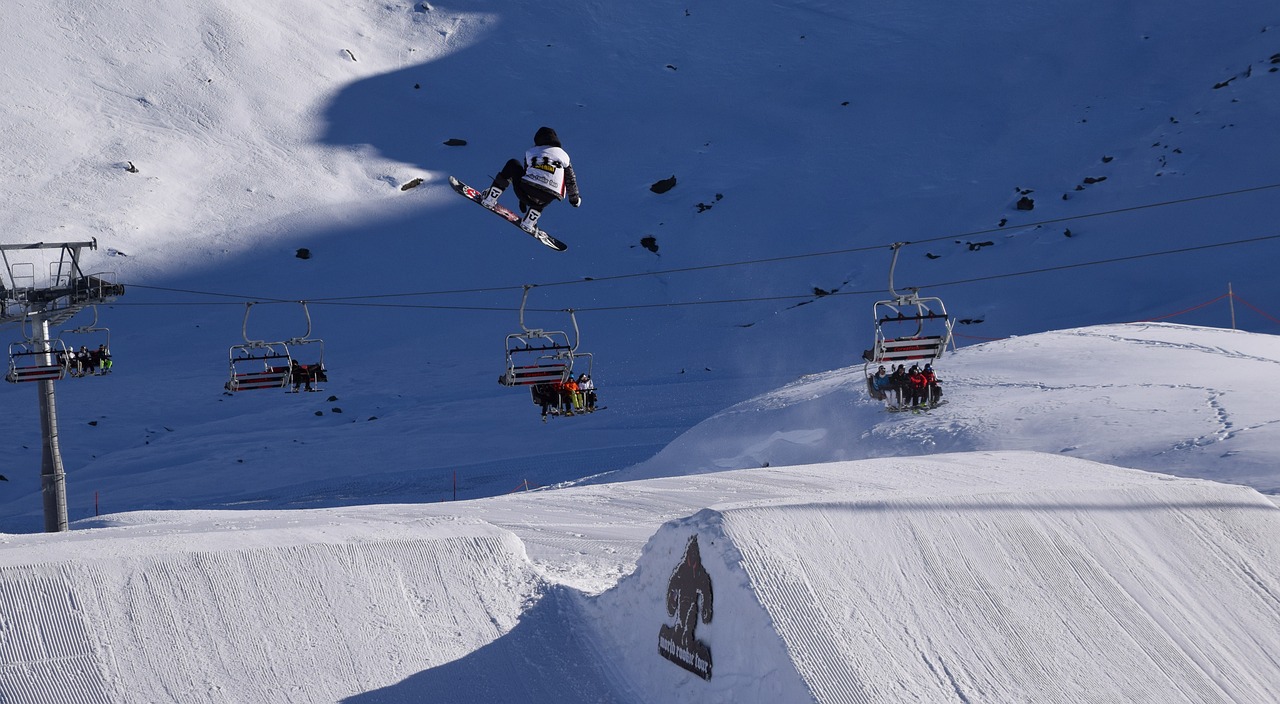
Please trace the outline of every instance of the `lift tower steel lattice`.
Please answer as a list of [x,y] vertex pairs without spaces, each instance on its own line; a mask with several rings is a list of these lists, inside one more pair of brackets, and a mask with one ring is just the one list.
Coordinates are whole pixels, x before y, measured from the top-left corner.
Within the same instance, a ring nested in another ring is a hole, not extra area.
[[[60,532],[68,529],[65,487],[65,473],[59,448],[54,381],[63,377],[67,360],[55,352],[49,333],[50,328],[63,324],[85,307],[110,301],[124,293],[123,286],[115,283],[105,274],[84,275],[80,265],[80,255],[83,248],[96,249],[98,242],[94,239],[87,242],[16,244],[0,244],[0,257],[5,265],[0,281],[0,326],[18,323],[26,342],[18,343],[36,362],[28,366],[18,367],[11,345],[7,380],[13,382],[33,381],[37,383],[42,436],[42,464],[41,473],[45,532]],[[49,278],[45,286],[37,286],[34,262],[19,261],[23,253],[38,254],[40,250],[60,250],[55,261],[49,262]]]

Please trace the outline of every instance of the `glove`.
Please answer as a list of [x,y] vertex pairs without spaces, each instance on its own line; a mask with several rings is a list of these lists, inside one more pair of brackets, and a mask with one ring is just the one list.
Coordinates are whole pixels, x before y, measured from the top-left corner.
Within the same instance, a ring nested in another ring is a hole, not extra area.
[[580,207],[581,203],[581,197],[575,194],[569,197],[569,201],[572,207]]

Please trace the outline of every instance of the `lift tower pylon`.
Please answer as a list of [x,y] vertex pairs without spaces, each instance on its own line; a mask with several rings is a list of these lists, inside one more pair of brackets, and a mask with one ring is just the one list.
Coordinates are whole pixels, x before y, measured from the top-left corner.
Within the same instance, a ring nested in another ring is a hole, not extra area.
[[[80,265],[80,254],[84,248],[97,249],[97,243],[95,239],[85,242],[18,244],[0,244],[0,259],[5,264],[0,281],[0,326],[18,323],[30,349],[41,356],[45,368],[67,363],[55,352],[49,333],[50,327],[60,325],[69,320],[85,307],[112,300],[124,293],[123,287],[104,274],[85,275]],[[41,481],[46,532],[60,532],[68,530],[65,472],[59,446],[54,378],[44,375],[25,376],[13,373],[11,358],[11,372],[7,379],[12,382],[36,381],[42,438]],[[61,249],[56,261],[50,262],[48,283],[43,286],[36,286],[34,263],[13,261],[22,257],[17,253]]]

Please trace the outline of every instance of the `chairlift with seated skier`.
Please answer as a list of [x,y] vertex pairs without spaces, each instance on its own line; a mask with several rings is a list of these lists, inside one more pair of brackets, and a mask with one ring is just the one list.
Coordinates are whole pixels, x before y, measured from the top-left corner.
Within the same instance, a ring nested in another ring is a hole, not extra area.
[[327,369],[324,362],[324,340],[311,337],[312,321],[306,301],[300,301],[306,321],[306,331],[302,336],[291,338],[286,341],[289,346],[291,357],[290,383],[292,392],[306,391],[311,392],[323,391],[321,384],[327,382]]
[[[875,336],[872,348],[864,351],[864,373],[869,394],[877,400],[887,400],[889,388],[884,377],[891,374],[900,366],[932,371],[932,364],[942,357],[947,346],[953,343],[953,324],[940,297],[920,297],[918,288],[910,288],[907,293],[898,293],[894,287],[893,278],[899,251],[906,242],[892,244],[893,256],[889,276],[889,289],[892,299],[876,301],[873,305]],[[936,405],[940,391],[934,381],[924,393],[926,405]],[[894,390],[898,392],[899,406],[906,406],[903,390]]]
[[[525,323],[525,313],[530,285],[525,285],[519,315],[520,332],[507,334],[505,346],[505,371],[499,378],[499,383],[506,386],[528,386],[533,403],[541,407],[544,422],[548,416],[570,416],[597,410],[593,374],[593,355],[577,351],[580,340],[580,331],[574,310],[568,309],[574,332],[572,341],[566,331],[529,328]],[[575,367],[581,371],[579,377],[574,377]],[[579,389],[579,380],[589,388]]]
[[77,351],[75,343],[68,345],[70,359],[69,370],[72,377],[99,376],[109,374],[113,369],[113,361],[110,350],[110,328],[98,325],[99,320],[97,306],[92,304],[93,320],[89,324],[64,330],[60,336],[68,334],[83,335],[87,336],[85,343],[81,344]]
[[[228,351],[230,379],[224,386],[231,393],[250,390],[284,388],[294,392],[304,389],[308,391],[320,391],[319,383],[328,380],[323,358],[323,341],[311,337],[311,319],[305,301],[301,301],[307,323],[306,331],[302,336],[280,341],[251,340],[246,330],[253,302],[247,302],[242,327],[244,343],[231,346]],[[295,353],[299,350],[307,350],[302,356]],[[300,361],[299,356],[307,361]]]

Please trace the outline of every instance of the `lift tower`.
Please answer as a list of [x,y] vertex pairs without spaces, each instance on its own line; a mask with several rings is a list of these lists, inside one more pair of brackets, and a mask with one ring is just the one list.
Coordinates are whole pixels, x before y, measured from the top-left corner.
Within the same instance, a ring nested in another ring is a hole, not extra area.
[[[24,340],[10,346],[7,380],[14,383],[33,382],[37,384],[42,436],[42,491],[46,532],[60,532],[68,529],[64,470],[59,448],[54,383],[65,376],[68,361],[49,334],[50,328],[60,326],[85,307],[110,301],[124,293],[124,288],[105,274],[85,275],[80,266],[80,253],[86,248],[97,249],[96,238],[86,242],[15,244],[0,244],[0,257],[5,265],[0,281],[0,326],[18,323]],[[36,282],[36,262],[20,261],[30,257],[48,259],[48,281]],[[41,250],[60,250],[55,253]]]

